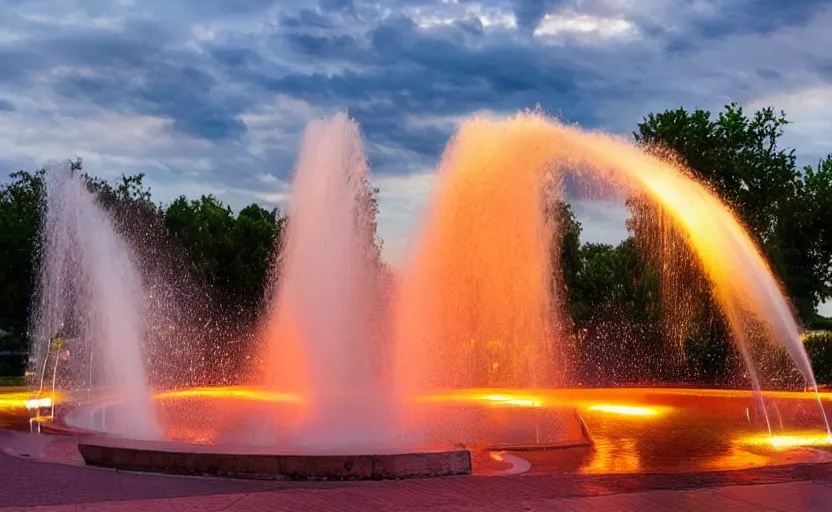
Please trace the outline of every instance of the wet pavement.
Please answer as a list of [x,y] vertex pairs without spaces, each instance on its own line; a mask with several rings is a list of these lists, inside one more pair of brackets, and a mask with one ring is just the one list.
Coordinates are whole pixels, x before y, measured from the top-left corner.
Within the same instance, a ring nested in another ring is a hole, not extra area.
[[[590,402],[582,404],[582,415],[594,441],[594,447],[525,452],[474,452],[475,476],[389,482],[270,482],[198,477],[177,477],[85,467],[77,452],[74,436],[35,435],[0,429],[0,511],[13,510],[206,510],[438,510],[519,510],[621,511],[723,510],[832,511],[832,452],[803,447],[774,448],[749,442],[759,431],[759,421],[755,422],[747,396],[712,398],[679,394],[676,398],[631,392],[602,395],[597,392]],[[805,402],[785,401],[776,406],[782,415],[802,428],[801,416],[812,416]],[[27,430],[29,417],[0,406],[0,425]],[[655,413],[649,415],[634,407],[636,402]]]
[[111,501],[58,506],[0,508],[0,511],[75,511],[126,512],[174,510],[183,512],[258,511],[339,511],[362,510],[451,512],[456,511],[521,512],[544,511],[593,512],[671,512],[675,511],[742,512],[821,512],[829,510],[828,505],[832,499],[832,485],[801,482],[750,487],[735,487],[690,491],[660,491],[587,498],[545,498],[531,497],[514,500],[494,500],[472,499],[471,495],[439,493],[428,497],[423,493],[400,489],[340,489],[205,495],[201,496],[125,501]]
[[[0,510],[92,510],[99,511],[180,510],[185,511],[328,510],[450,511],[455,510],[512,511],[559,510],[582,511],[666,511],[683,510],[712,512],[722,510],[827,511],[832,499],[832,464],[803,464],[738,471],[656,475],[530,475],[494,477],[460,477],[392,482],[269,482],[197,477],[178,477],[125,472],[86,467],[70,460],[47,462],[22,456],[21,448],[38,457],[62,457],[61,450],[45,450],[43,441],[27,443],[16,435],[0,431],[0,444],[18,446],[16,455],[0,452]],[[63,438],[69,445],[71,438]]]

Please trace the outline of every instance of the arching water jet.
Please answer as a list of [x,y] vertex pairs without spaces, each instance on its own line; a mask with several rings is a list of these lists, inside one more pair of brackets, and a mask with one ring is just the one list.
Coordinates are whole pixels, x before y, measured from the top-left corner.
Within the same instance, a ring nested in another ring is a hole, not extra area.
[[[473,332],[483,336],[506,336],[517,341],[510,354],[527,364],[535,360],[530,354],[547,352],[529,349],[555,343],[541,323],[531,330],[523,330],[532,324],[517,319],[535,319],[545,303],[543,288],[541,211],[539,185],[546,171],[587,173],[644,194],[668,211],[701,262],[736,343],[743,356],[753,387],[759,393],[760,387],[749,345],[749,322],[764,326],[769,338],[785,348],[809,386],[816,387],[811,365],[801,342],[797,325],[788,303],[763,256],[739,222],[714,194],[670,163],[661,160],[618,138],[567,126],[536,114],[521,114],[503,122],[478,117],[463,124],[443,158],[439,189],[406,279],[400,309],[404,325],[399,337],[400,375],[408,364],[410,372],[403,377],[404,389],[428,389],[438,383],[457,387],[473,369],[482,367],[483,348],[474,347],[466,354],[463,340]],[[424,326],[424,334],[414,334],[415,326]],[[442,377],[442,371],[450,364],[449,377]],[[546,364],[551,368],[560,362],[550,359]],[[824,412],[823,417],[828,433],[829,425]],[[509,329],[500,323],[505,318]]]

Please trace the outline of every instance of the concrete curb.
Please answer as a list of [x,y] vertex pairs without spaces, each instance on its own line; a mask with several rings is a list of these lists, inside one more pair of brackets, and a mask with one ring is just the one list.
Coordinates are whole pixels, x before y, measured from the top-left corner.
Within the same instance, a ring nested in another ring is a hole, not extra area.
[[176,445],[162,448],[145,448],[133,446],[120,446],[112,440],[98,443],[93,440],[81,440],[78,444],[78,449],[87,465],[129,470],[172,474],[203,475],[250,479],[281,480],[375,480],[470,475],[472,470],[471,453],[465,450],[356,455],[317,455],[242,453],[226,453],[202,451],[188,451]]

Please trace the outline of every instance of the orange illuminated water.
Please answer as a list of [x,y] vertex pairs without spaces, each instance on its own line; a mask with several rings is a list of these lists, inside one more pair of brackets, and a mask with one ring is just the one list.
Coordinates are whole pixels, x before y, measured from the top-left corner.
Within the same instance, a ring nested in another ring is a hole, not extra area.
[[[482,410],[491,421],[534,422],[535,415],[567,405],[576,407],[589,431],[593,444],[553,450],[514,452],[531,463],[531,473],[623,473],[690,472],[739,469],[800,462],[822,462],[832,460],[832,452],[816,449],[832,447],[823,432],[818,430],[814,394],[803,392],[763,392],[764,399],[781,411],[784,423],[772,437],[764,433],[764,424],[750,390],[638,388],[592,389],[555,389],[541,390],[486,388],[445,391],[416,399],[438,412],[451,403],[473,411]],[[272,435],[266,436],[258,426],[274,418],[276,412],[288,418],[302,406],[302,397],[252,387],[205,387],[156,393],[157,411],[167,440],[196,444],[216,444],[249,447],[261,446],[279,451],[287,447],[271,445]],[[0,391],[0,426],[29,429],[25,402],[32,393]],[[489,470],[481,465],[478,445],[470,445],[475,454],[475,473]],[[832,393],[826,392],[819,395],[826,405],[832,403]],[[45,431],[53,427],[45,423]]]
[[[480,403],[509,412],[521,408],[549,408],[570,405],[576,406],[592,437],[592,446],[518,453],[532,464],[532,473],[635,473],[708,471],[742,469],[787,463],[829,461],[832,455],[813,449],[819,447],[829,449],[832,445],[825,432],[819,430],[815,394],[803,392],[762,391],[763,398],[781,412],[784,424],[776,424],[774,437],[765,433],[765,420],[756,405],[758,403],[751,390],[648,388],[617,388],[613,389],[563,389],[541,390],[473,389],[449,391],[419,399],[428,402]],[[826,392],[818,395],[827,406],[832,402],[832,393]]]
[[[531,387],[538,385],[563,364],[553,356],[558,341],[546,319],[555,319],[549,293],[547,245],[551,237],[545,221],[542,183],[554,174],[556,180],[566,172],[603,179],[622,189],[645,194],[668,213],[701,262],[745,362],[753,389],[761,389],[750,345],[761,337],[750,333],[765,331],[763,344],[785,347],[809,386],[816,386],[813,373],[788,302],[762,255],[733,213],[711,192],[674,165],[647,154],[630,143],[608,135],[567,126],[538,114],[527,113],[502,121],[477,117],[462,124],[442,159],[437,190],[411,260],[405,266],[398,320],[399,324],[397,377],[405,394],[420,395],[434,388],[472,387],[485,385]],[[768,430],[772,427],[763,405]]]
[[[501,121],[479,118],[464,122],[442,158],[437,189],[400,278],[394,305],[380,291],[381,273],[374,251],[369,197],[365,195],[368,170],[357,125],[341,114],[330,121],[312,123],[306,133],[293,186],[290,220],[278,268],[278,286],[264,329],[267,342],[261,388],[201,388],[157,393],[154,402],[168,440],[201,444],[258,445],[302,452],[401,446],[400,441],[464,443],[473,446],[527,448],[568,442],[571,446],[557,454],[532,454],[533,466],[575,472],[637,472],[735,468],[783,462],[777,452],[829,443],[823,404],[831,398],[821,393],[760,392],[752,343],[786,348],[809,386],[816,385],[791,310],[763,256],[732,213],[710,191],[671,164],[648,155],[624,140],[567,126],[540,115],[526,113]],[[552,389],[567,368],[559,356],[565,323],[551,257],[556,230],[546,213],[560,192],[553,188],[567,172],[611,183],[620,190],[646,195],[668,213],[700,260],[745,361],[755,393],[731,390],[610,389]],[[89,431],[107,432],[107,418],[129,417],[130,410],[110,396],[107,401],[88,406]],[[0,399],[0,417],[10,410],[47,406],[17,397]],[[394,336],[386,337],[386,317],[376,312],[391,307]],[[403,423],[397,416],[399,407],[412,415]],[[593,447],[586,447],[587,426]]]
[[[576,407],[589,431],[592,445],[536,452],[516,452],[532,463],[532,473],[587,473],[684,472],[739,469],[797,462],[832,460],[832,454],[825,455],[812,449],[832,446],[822,431],[818,431],[814,394],[803,392],[763,391],[766,401],[777,405],[786,423],[771,437],[764,433],[764,422],[750,390],[635,388],[599,389],[522,389],[484,388],[447,391],[417,398],[418,402],[430,404],[440,413],[447,404],[458,404],[466,408],[488,410],[492,421],[527,421],[535,415],[523,417],[518,413],[550,410],[565,406]],[[228,434],[241,428],[242,420],[267,416],[272,410],[295,411],[301,397],[278,394],[253,388],[199,388],[158,394],[171,439],[190,442],[213,443],[241,438]],[[202,422],[183,412],[196,409],[209,414]],[[832,392],[819,395],[826,404],[832,403]]]
[[374,252],[368,184],[368,169],[358,125],[340,113],[333,118],[310,123],[305,133],[293,182],[288,224],[278,269],[276,297],[266,325],[267,349],[265,366],[262,370],[265,384],[275,392],[302,396],[303,400],[290,417],[275,418],[283,427],[292,426],[295,445],[327,446],[334,450],[357,445],[369,447],[383,445],[396,429],[390,424],[391,406],[376,341],[379,333],[375,312],[379,307],[376,283],[378,268],[372,256]]
[[439,169],[439,181],[415,249],[403,270],[400,300],[396,311],[398,362],[396,375],[406,394],[419,394],[431,389],[492,386],[505,387],[538,387],[551,384],[559,362],[554,357],[553,327],[558,321],[551,299],[550,247],[552,234],[544,216],[544,171],[552,156],[547,137],[529,123],[468,123],[464,124],[447,149]]
[[[305,137],[295,181],[275,309],[270,316],[265,376],[272,391],[300,397],[290,418],[281,418],[312,443],[378,444],[386,431],[424,430],[443,424],[431,434],[453,442],[466,434],[438,415],[457,413],[413,405],[440,391],[474,388],[532,389],[557,386],[567,364],[559,356],[565,324],[560,312],[561,292],[552,273],[552,247],[556,228],[546,214],[560,193],[557,186],[566,173],[608,183],[623,193],[645,195],[667,212],[701,263],[746,363],[751,387],[760,392],[755,354],[781,346],[787,350],[809,386],[816,385],[791,309],[767,263],[738,220],[713,193],[672,164],[649,155],[625,140],[568,126],[535,113],[523,113],[506,120],[475,118],[463,123],[442,157],[437,186],[399,280],[392,316],[392,340],[378,334],[388,329],[374,322],[372,311],[386,307],[378,292],[378,268],[372,266],[360,213],[366,206],[360,189],[368,173],[357,126],[344,116],[311,124]],[[634,418],[667,418],[667,407],[612,402],[594,404],[587,413]],[[535,396],[513,396],[495,391],[483,399],[520,410],[542,407]],[[758,407],[769,433],[777,429],[759,392]],[[401,406],[411,416],[401,423],[390,415]],[[395,396],[388,395],[387,370],[392,369]],[[818,394],[814,418],[826,420]],[[567,405],[583,404],[586,400],[575,396]]]

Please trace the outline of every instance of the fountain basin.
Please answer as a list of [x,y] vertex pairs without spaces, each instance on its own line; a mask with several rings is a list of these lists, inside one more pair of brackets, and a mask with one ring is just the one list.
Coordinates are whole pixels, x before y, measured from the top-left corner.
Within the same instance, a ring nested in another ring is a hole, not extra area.
[[[155,414],[159,417],[166,441],[190,445],[232,446],[260,450],[279,447],[283,453],[302,453],[312,455],[359,455],[369,453],[386,453],[393,447],[405,452],[419,452],[445,446],[465,446],[477,449],[547,449],[555,447],[587,446],[591,444],[589,434],[575,407],[563,403],[544,407],[496,394],[486,395],[485,399],[457,399],[453,397],[429,397],[409,404],[405,415],[396,422],[399,429],[381,420],[366,431],[335,425],[323,432],[310,432],[303,420],[306,411],[304,401],[292,395],[242,387],[208,387],[162,392],[155,395]],[[73,431],[86,434],[115,435],[115,428],[127,404],[113,399],[103,399],[67,406],[57,422]]]
[[[363,446],[348,451],[314,443],[301,443],[264,426],[266,421],[289,420],[298,404],[295,398],[248,388],[228,387],[187,389],[156,394],[156,408],[165,434],[162,451],[252,455],[351,456],[416,452],[453,451],[463,447],[471,452],[472,474],[499,474],[506,469],[503,454],[513,454],[529,463],[529,474],[693,474],[832,461],[832,444],[826,436],[814,393],[769,391],[762,394],[771,418],[773,434],[769,435],[756,397],[747,390],[675,388],[640,388],[521,390],[496,389],[456,390],[422,398],[435,442],[401,439],[392,451]],[[69,397],[58,405],[56,420],[44,425],[44,432],[60,432],[81,435],[83,442],[102,438],[101,419],[118,417],[121,404],[100,398],[82,404]],[[523,451],[517,440],[525,442],[549,414],[567,414],[569,406],[576,409],[593,442],[558,445],[561,449],[546,449],[553,436],[550,428],[540,428],[540,444],[532,443],[533,451]],[[827,410],[832,406],[832,393],[822,392],[820,397]],[[115,438],[106,445],[127,446]],[[503,441],[515,441],[513,446],[499,446]],[[160,449],[152,444],[142,446],[151,451]],[[25,415],[18,428],[26,428]]]
[[124,439],[110,433],[127,404],[111,397],[96,399],[83,403],[67,403],[60,411],[56,424],[81,436],[78,449],[85,462],[90,465],[141,471],[265,479],[338,480],[387,479],[464,475],[472,473],[472,451],[588,446],[590,437],[573,407],[523,407],[513,403],[432,399],[411,405],[408,426],[391,432],[346,432],[340,427],[331,428],[328,436],[311,435],[303,427],[304,402],[294,396],[251,388],[231,387],[227,388],[197,388],[163,392],[156,395],[154,408],[164,430],[164,439],[151,441]]

